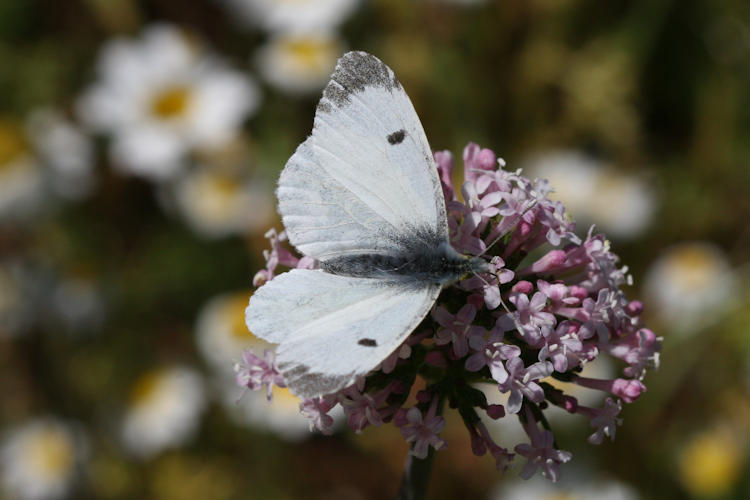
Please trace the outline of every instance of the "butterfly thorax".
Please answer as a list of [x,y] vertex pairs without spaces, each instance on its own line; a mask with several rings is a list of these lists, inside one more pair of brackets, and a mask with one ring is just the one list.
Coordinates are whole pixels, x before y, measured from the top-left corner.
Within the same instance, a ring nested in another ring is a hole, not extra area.
[[431,241],[416,238],[403,243],[401,250],[387,253],[365,253],[340,256],[321,262],[321,268],[329,273],[347,276],[386,279],[400,282],[415,283],[429,283],[446,285],[456,281],[474,272],[487,272],[487,263],[482,259],[464,256],[456,251],[448,241]]

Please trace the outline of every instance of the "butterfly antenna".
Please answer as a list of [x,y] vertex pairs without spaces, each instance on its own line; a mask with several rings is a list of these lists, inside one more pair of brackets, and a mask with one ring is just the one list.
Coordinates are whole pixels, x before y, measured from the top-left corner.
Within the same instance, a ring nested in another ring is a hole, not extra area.
[[[481,280],[487,287],[493,286],[479,274],[474,270],[472,268],[471,272],[474,276]],[[499,277],[496,273],[491,271],[487,271],[487,273],[491,275],[497,279],[499,286],[500,280],[499,282]]]

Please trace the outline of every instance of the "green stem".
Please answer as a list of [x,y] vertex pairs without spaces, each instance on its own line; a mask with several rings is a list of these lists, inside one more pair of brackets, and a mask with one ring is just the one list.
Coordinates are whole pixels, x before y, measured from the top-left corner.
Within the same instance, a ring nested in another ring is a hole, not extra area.
[[410,454],[407,457],[403,476],[398,498],[400,500],[425,500],[434,458],[435,450],[431,447],[426,458],[420,459]]

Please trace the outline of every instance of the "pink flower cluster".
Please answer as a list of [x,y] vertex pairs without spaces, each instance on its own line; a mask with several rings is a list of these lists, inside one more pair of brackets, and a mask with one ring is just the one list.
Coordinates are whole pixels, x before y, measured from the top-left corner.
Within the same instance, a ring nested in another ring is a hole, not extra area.
[[[453,159],[449,151],[434,153],[446,201],[452,246],[460,252],[490,259],[489,273],[465,279],[444,290],[432,312],[406,342],[365,379],[338,393],[301,401],[301,411],[319,431],[330,434],[333,420],[328,414],[337,404],[343,408],[350,428],[356,432],[392,421],[411,445],[411,454],[424,459],[430,447],[440,449],[447,445],[438,435],[446,424],[439,412],[444,402],[458,410],[469,433],[473,452],[480,457],[490,451],[498,469],[506,469],[518,453],[527,460],[521,476],[528,478],[538,470],[552,480],[557,480],[559,465],[571,459],[570,453],[555,448],[555,442],[543,412],[551,404],[587,418],[594,431],[588,441],[598,445],[606,436],[613,440],[622,402],[633,403],[646,389],[642,381],[647,369],[657,367],[661,341],[639,318],[644,305],[627,299],[619,287],[632,281],[625,267],[620,267],[604,236],[590,231],[583,241],[576,234],[562,204],[548,199],[551,188],[546,180],[532,180],[504,169],[504,162],[491,151],[470,143],[463,152],[464,181],[461,187],[463,202],[457,198],[452,179]],[[268,353],[262,358],[246,353],[238,369],[238,383],[253,390],[272,384],[283,385]],[[264,253],[268,267],[255,275],[256,286],[273,278],[277,265],[311,268],[316,264],[308,258],[299,258],[283,246],[284,233],[268,232],[272,248]],[[530,442],[516,445],[512,451],[499,445],[489,432],[479,412],[494,420],[514,415],[521,420]],[[590,408],[544,381],[549,377],[609,393],[603,408]],[[583,366],[604,353],[622,361],[622,377],[610,380],[580,377]],[[489,381],[508,397],[506,405],[488,404],[485,394],[473,385]],[[409,398],[417,381],[425,387]]]

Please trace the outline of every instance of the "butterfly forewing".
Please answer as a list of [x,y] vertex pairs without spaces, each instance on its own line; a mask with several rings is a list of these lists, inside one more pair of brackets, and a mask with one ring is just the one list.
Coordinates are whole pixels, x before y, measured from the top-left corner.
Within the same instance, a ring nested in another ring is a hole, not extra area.
[[278,192],[280,212],[291,243],[305,255],[321,259],[355,253],[385,253],[397,251],[404,236],[412,234],[428,235],[439,242],[448,239],[445,206],[435,163],[421,124],[408,97],[391,70],[375,56],[360,52],[350,52],[341,58],[318,106],[312,134],[291,157],[280,177]]

